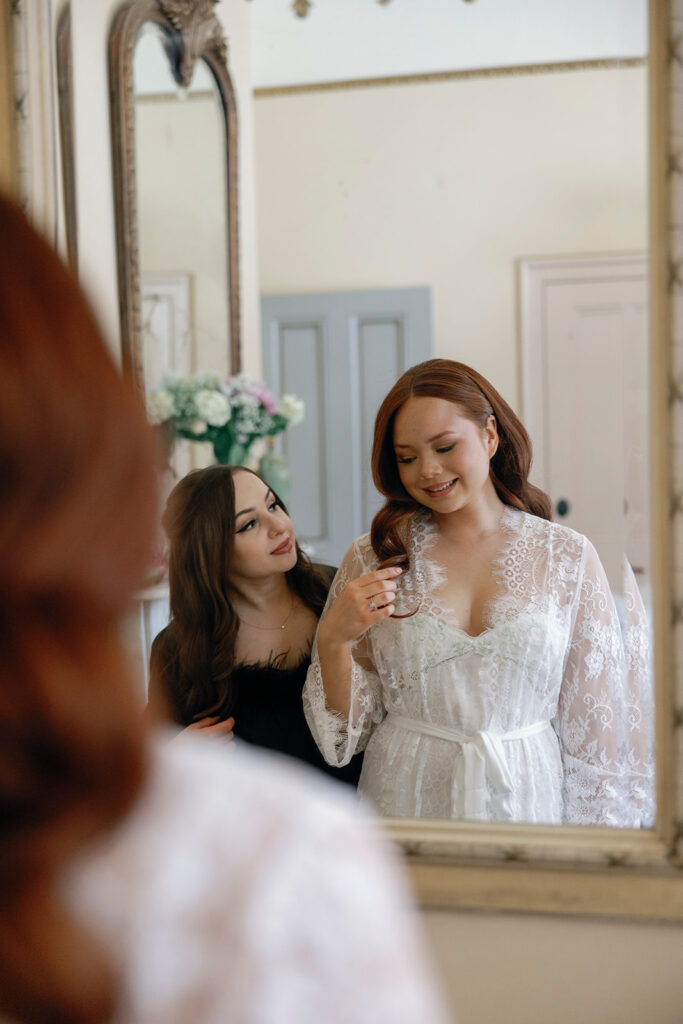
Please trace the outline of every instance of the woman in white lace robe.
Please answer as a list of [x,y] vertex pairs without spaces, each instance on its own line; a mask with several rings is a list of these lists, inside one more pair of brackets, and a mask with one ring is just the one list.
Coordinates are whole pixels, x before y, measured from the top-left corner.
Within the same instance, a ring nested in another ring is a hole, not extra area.
[[357,750],[366,749],[359,789],[386,815],[501,821],[648,826],[653,818],[650,680],[647,625],[634,583],[626,597],[623,633],[602,564],[588,539],[550,520],[549,499],[527,482],[531,451],[527,434],[509,406],[483,377],[461,364],[436,359],[407,371],[394,387],[378,412],[373,453],[374,482],[388,499],[368,534],[354,543],[341,564],[322,619],[303,697],[309,724],[327,760],[341,765]]

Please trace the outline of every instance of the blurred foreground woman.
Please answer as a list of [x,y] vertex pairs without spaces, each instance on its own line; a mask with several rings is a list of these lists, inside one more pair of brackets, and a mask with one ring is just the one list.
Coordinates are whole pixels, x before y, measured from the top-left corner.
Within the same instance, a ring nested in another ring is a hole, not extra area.
[[210,1022],[410,1022],[444,1020],[432,990],[395,867],[367,824],[352,814],[343,796],[281,760],[217,747],[190,736],[182,745],[147,738],[117,630],[149,556],[155,516],[153,454],[142,413],[116,373],[74,281],[16,208],[0,199],[0,643],[0,817],[3,837],[0,849],[0,1017],[17,1022],[121,1022],[183,1024]]

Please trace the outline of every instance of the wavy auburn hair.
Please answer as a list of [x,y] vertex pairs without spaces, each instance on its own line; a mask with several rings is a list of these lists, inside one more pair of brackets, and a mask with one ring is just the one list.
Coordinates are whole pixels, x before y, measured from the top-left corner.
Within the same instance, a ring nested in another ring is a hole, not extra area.
[[495,416],[499,440],[498,448],[490,461],[490,477],[500,499],[506,504],[548,520],[551,519],[551,503],[547,495],[528,481],[532,457],[532,447],[527,431],[509,405],[496,390],[481,374],[462,363],[444,359],[432,359],[412,367],[401,376],[382,403],[376,417],[372,455],[372,471],[374,484],[387,500],[373,520],[371,531],[371,544],[381,564],[407,566],[408,559],[401,528],[422,506],[411,497],[401,483],[393,442],[393,433],[396,414],[410,397],[432,397],[444,399],[457,405],[461,413],[483,429],[490,415]]
[[0,197],[0,643],[0,1017],[40,1024],[59,1022],[98,1024],[111,1018],[116,1002],[116,984],[105,955],[63,906],[58,892],[65,870],[87,841],[110,830],[130,807],[144,778],[144,751],[140,709],[117,634],[118,619],[141,580],[154,537],[154,451],[142,410],[112,363],[77,284],[16,207]]
[[[232,712],[232,689],[230,683],[235,661],[234,652],[239,623],[230,598],[230,575],[235,533],[235,473],[252,472],[244,467],[218,465],[191,472],[178,482],[168,498],[163,524],[170,542],[169,575],[171,618],[169,625],[154,641],[151,654],[151,702],[165,704],[178,724],[187,725],[204,716],[217,715],[226,719]],[[327,585],[297,544],[297,563],[286,575],[288,586],[319,616],[326,599]],[[287,510],[276,494],[275,499]]]

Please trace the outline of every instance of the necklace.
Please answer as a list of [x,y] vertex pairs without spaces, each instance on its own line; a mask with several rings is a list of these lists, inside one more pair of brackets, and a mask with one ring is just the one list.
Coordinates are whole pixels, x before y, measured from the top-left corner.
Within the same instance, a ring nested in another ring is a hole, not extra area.
[[256,625],[258,624],[248,622],[241,617],[243,616],[238,616],[241,623],[250,627],[268,631],[278,630],[284,630],[287,623],[294,609],[294,601],[292,597],[290,609],[281,625],[271,626]]

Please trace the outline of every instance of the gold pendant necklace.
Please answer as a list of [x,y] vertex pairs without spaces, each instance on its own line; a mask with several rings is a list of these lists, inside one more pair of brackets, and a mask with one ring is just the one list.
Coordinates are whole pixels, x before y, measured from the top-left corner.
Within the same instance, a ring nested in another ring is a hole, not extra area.
[[271,626],[256,625],[258,624],[248,622],[238,615],[241,623],[249,627],[267,631],[280,630],[284,630],[287,623],[294,609],[294,600],[292,596],[291,606],[284,620],[281,625]]

